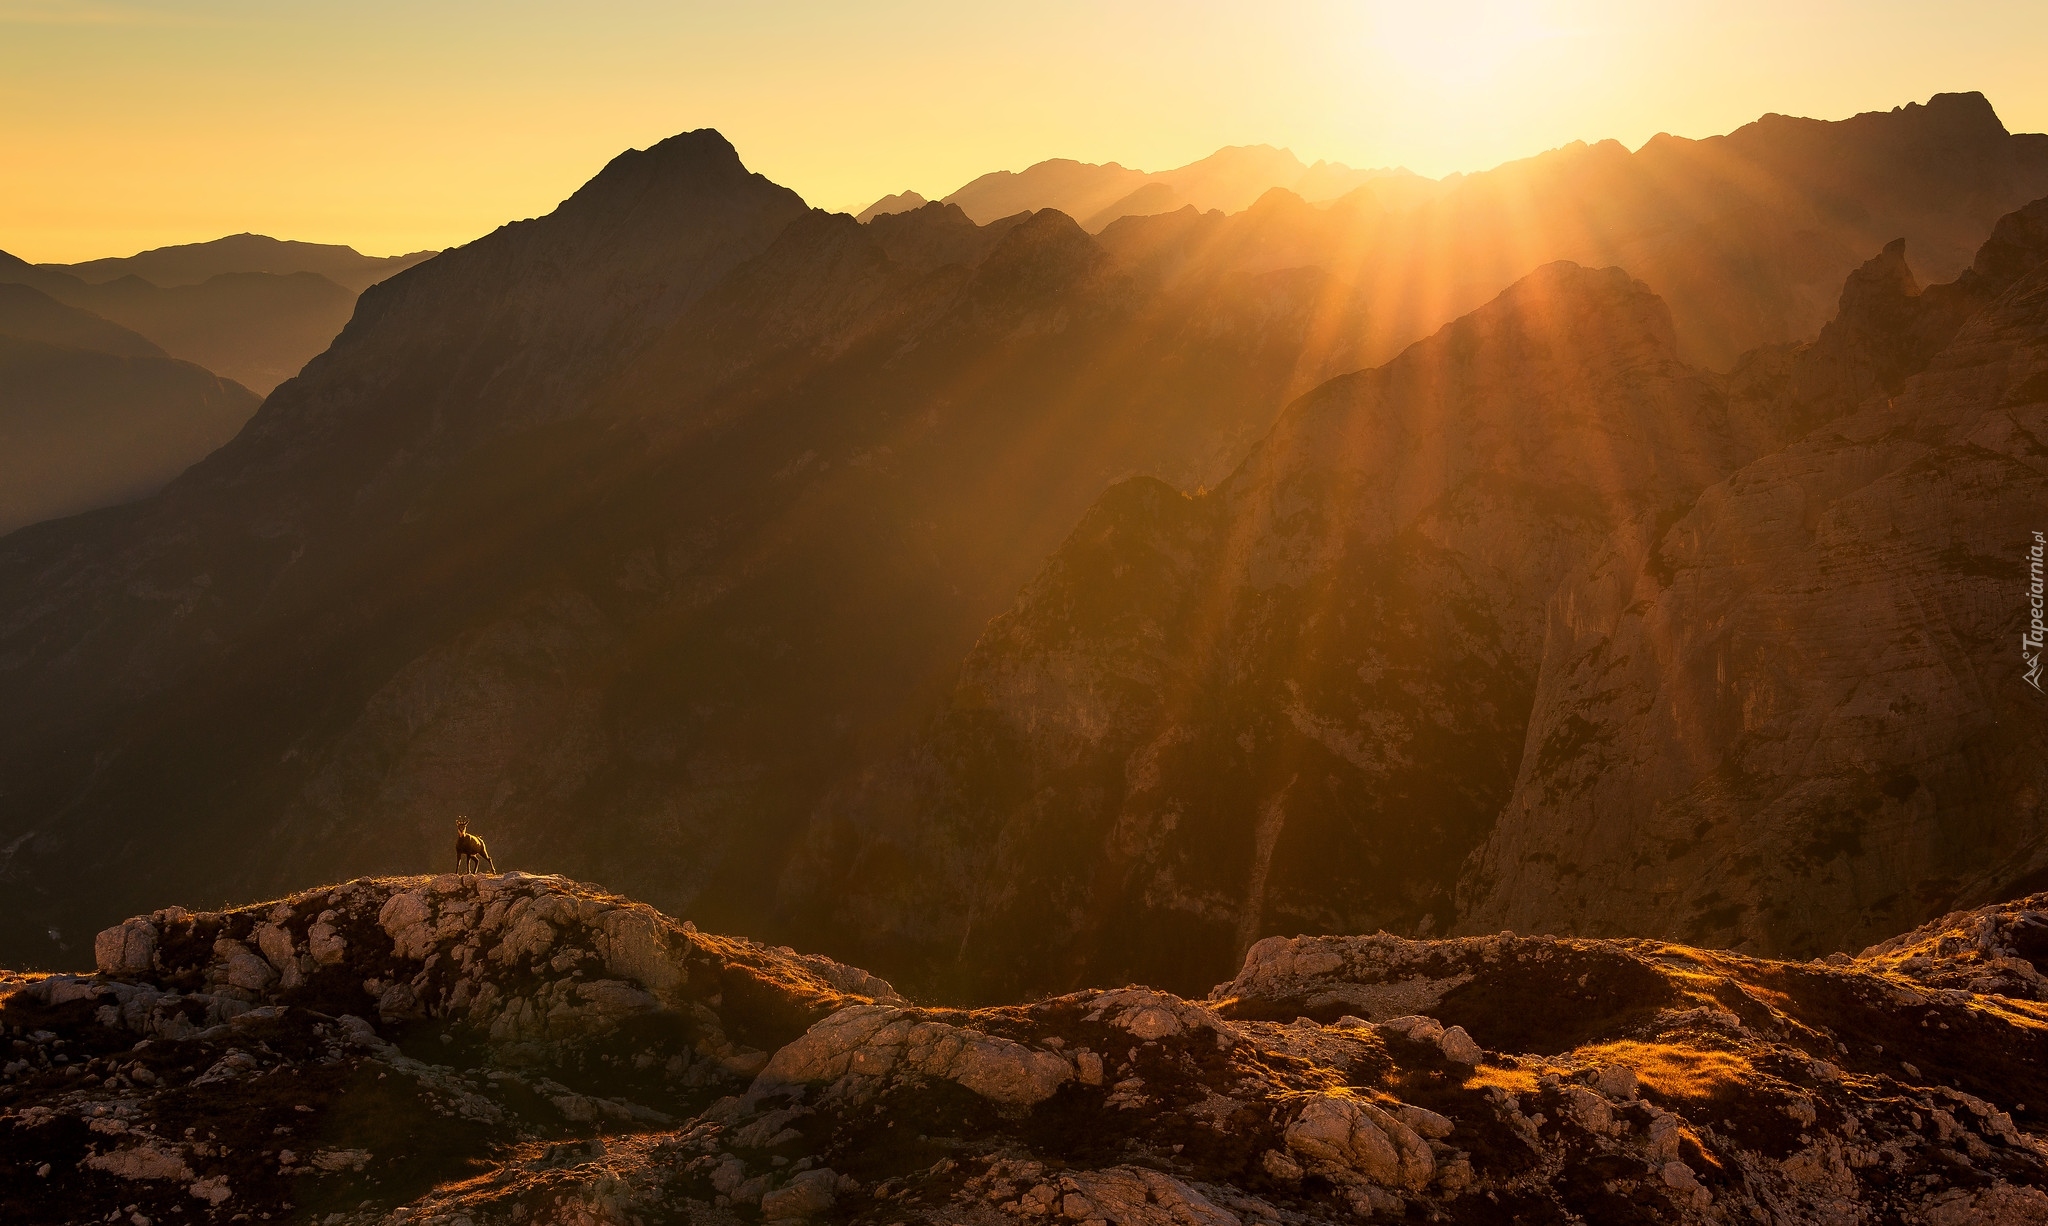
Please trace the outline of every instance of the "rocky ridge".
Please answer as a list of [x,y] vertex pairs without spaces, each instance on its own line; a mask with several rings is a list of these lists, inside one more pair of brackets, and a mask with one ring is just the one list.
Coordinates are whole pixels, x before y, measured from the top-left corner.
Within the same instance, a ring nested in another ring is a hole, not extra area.
[[2047,894],[1955,916],[1857,956],[1790,964],[1656,942],[1501,936],[1422,941],[1387,936],[1270,938],[1253,947],[1239,976],[1197,1001],[1135,986],[970,1011],[916,1006],[854,967],[706,933],[596,887],[547,876],[368,879],[216,914],[165,908],[99,934],[96,973],[0,979],[0,1209],[12,1223],[286,1221],[352,1226],[806,1221],[1271,1226],[1377,1219],[1459,1222],[2037,1222],[2048,1220]]

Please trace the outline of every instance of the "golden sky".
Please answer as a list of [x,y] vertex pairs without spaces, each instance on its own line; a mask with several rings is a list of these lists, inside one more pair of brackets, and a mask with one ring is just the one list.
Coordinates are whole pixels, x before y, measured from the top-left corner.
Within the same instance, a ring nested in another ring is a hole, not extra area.
[[1694,137],[1723,132],[1768,111],[1836,118],[1956,90],[1982,90],[2013,131],[2048,130],[2048,3],[1874,3],[1443,0],[1427,3],[1152,0],[1009,3],[588,0],[0,0],[0,248],[32,260],[71,261],[245,231],[350,244],[377,255],[465,242],[508,220],[545,212],[620,150],[703,125],[723,130],[750,165],[825,208],[852,209],[906,187],[937,198],[980,173],[1060,156],[1159,170],[1231,144],[1268,143],[1356,166],[1403,165],[1430,175],[1485,167],[1577,139],[1619,138],[1633,147],[1660,130]]

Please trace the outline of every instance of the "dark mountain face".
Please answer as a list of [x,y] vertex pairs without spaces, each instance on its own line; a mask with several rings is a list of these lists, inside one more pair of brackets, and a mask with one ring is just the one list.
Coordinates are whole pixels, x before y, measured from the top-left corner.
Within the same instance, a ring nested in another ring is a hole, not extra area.
[[47,264],[41,268],[67,273],[93,285],[133,276],[160,287],[193,286],[225,274],[265,273],[286,276],[299,272],[317,274],[354,293],[431,257],[435,252],[423,251],[388,257],[366,256],[345,245],[308,243],[245,233],[206,242],[165,246],[126,257],[103,258],[69,265]]
[[1895,359],[1863,404],[1737,472],[1661,532],[1615,542],[1554,597],[1529,740],[1512,798],[1460,890],[1466,926],[1701,934],[1756,950],[1803,952],[1852,946],[1904,915],[1915,919],[2028,888],[2048,873],[2048,824],[2038,800],[2048,786],[2048,709],[2026,678],[2027,591],[2048,485],[2048,200],[2004,220],[1961,280],[1925,291],[1891,276],[1844,294],[1842,327]]
[[94,315],[62,304],[24,285],[0,284],[0,534],[29,524],[134,499],[155,492],[192,463],[233,436],[257,408],[257,396],[192,364],[171,359],[144,337]]
[[1383,368],[1333,381],[1293,406],[1241,467],[1213,491],[1192,498],[1147,477],[1114,488],[974,649],[940,730],[908,758],[870,775],[830,811],[790,888],[826,903],[834,925],[874,936],[892,964],[908,960],[901,944],[978,977],[953,989],[980,998],[1097,978],[1193,983],[1226,967],[1258,936],[1274,930],[1362,931],[1451,919],[1447,884],[1506,798],[1532,693],[1543,595],[1618,525],[1686,502],[1745,458],[1718,382],[1679,363],[1665,307],[1624,272],[1548,267]]
[[0,334],[23,340],[127,357],[164,357],[163,350],[142,336],[86,311],[64,305],[26,285],[0,283]]
[[[973,651],[945,710],[907,754],[868,771],[825,806],[784,890],[819,926],[917,983],[976,1000],[1125,977],[1180,986],[1206,981],[1269,933],[1528,929],[1711,937],[1804,954],[2026,885],[2041,866],[2033,821],[1954,841],[2040,789],[2039,763],[2017,748],[2048,732],[2017,686],[1975,687],[2018,633],[2019,605],[1994,601],[1994,551],[2043,493],[2025,380],[2048,330],[2032,313],[2048,200],[2003,220],[1960,280],[1921,292],[1895,243],[1848,279],[1836,319],[1810,345],[1754,353],[1725,379],[1681,364],[1663,304],[1618,270],[1545,269],[1383,368],[1336,380],[1294,404],[1236,473],[1202,496],[1140,478],[1111,489]],[[1861,709],[1873,688],[1889,695],[1890,719]]]
[[125,357],[0,336],[0,532],[145,496],[163,487],[192,461],[232,437],[258,407],[254,393],[191,364],[161,357]]
[[1196,483],[1220,475],[1290,393],[1312,299],[1285,281],[1258,294],[1161,292],[1119,268],[1068,219],[1052,213],[981,228],[945,205],[859,224],[820,214],[745,169],[716,134],[698,133],[620,159],[548,218],[517,224],[373,287],[334,348],[274,394],[243,434],[156,499],[95,522],[51,525],[0,544],[0,592],[7,593],[5,828],[11,947],[47,952],[46,926],[69,932],[104,906],[99,890],[156,899],[174,882],[226,892],[440,858],[450,815],[463,812],[521,860],[619,881],[663,899],[764,922],[781,851],[826,784],[900,729],[938,691],[976,635],[1108,481],[1141,469]]

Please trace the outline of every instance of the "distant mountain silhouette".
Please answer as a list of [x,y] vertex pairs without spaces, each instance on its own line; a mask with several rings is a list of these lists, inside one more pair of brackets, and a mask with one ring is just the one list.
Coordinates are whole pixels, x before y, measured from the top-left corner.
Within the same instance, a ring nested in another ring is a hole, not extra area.
[[1404,170],[1358,170],[1325,161],[1306,167],[1289,151],[1262,145],[1224,148],[1205,158],[1173,170],[1151,173],[1128,169],[1116,163],[1091,164],[1061,158],[1038,163],[1020,172],[999,171],[981,176],[945,198],[983,225],[1020,212],[1052,208],[1079,219],[1092,234],[1123,216],[1171,212],[1182,207],[1237,213],[1272,188],[1292,188],[1314,201],[1333,199],[1381,178],[1421,186],[1431,182]]
[[39,267],[69,273],[90,284],[101,284],[133,275],[163,288],[201,284],[217,276],[230,273],[317,274],[355,292],[434,256],[433,250],[388,257],[365,256],[348,246],[283,240],[245,232],[212,241],[155,248],[129,257],[110,257],[67,265],[45,264]]
[[340,332],[361,289],[432,257],[433,251],[390,257],[366,257],[346,246],[279,240],[251,233],[206,242],[158,248],[128,257],[100,259],[72,265],[32,265],[0,252],[0,281],[29,285],[60,301],[90,311],[150,338],[170,354],[216,371],[264,394],[294,374]]
[[56,266],[33,265],[0,251],[0,283],[27,285],[58,301],[91,312],[149,338],[172,356],[207,367],[263,394],[294,374],[336,336],[354,308],[355,293],[318,273],[223,272],[196,284],[162,287],[133,274],[94,284]]
[[145,337],[84,310],[63,305],[47,295],[25,285],[0,283],[0,334],[15,338],[127,357],[166,357],[163,350]]
[[1829,318],[1841,282],[1869,253],[1904,235],[1920,275],[1935,281],[1957,276],[1998,217],[2048,192],[2048,135],[2009,135],[1982,94],[1939,94],[1928,102],[1832,122],[1769,115],[1728,135],[1698,141],[1658,135],[1633,154],[1617,142],[1575,144],[1478,174],[1450,177],[1420,200],[1404,195],[1398,179],[1372,182],[1325,209],[1309,208],[1293,193],[1271,191],[1249,210],[1227,218],[1193,210],[1119,220],[1102,230],[1103,245],[1170,278],[1205,279],[1309,266],[1321,269],[1326,354],[1315,359],[1329,373],[1385,361],[1416,337],[1485,302],[1527,271],[1554,260],[1625,268],[1670,302],[1683,355],[1718,369],[1756,345],[1810,338]]
[[915,210],[930,202],[916,191],[906,191],[882,197],[855,216],[856,220],[865,223],[878,216]]
[[153,492],[234,434],[257,408],[257,396],[192,364],[172,359],[143,337],[21,285],[0,284],[0,534],[31,523],[125,502]]

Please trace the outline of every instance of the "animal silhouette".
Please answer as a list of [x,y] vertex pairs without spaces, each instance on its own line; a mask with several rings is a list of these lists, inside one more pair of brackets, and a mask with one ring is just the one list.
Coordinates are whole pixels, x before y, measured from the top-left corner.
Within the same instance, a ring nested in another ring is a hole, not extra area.
[[456,842],[457,872],[476,871],[482,866],[488,866],[490,872],[495,873],[495,865],[489,854],[484,840],[468,832],[466,818],[459,818],[456,824]]

